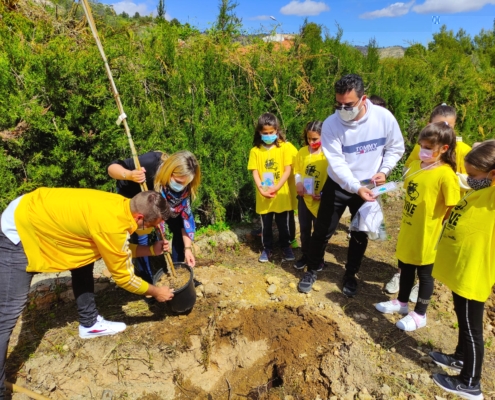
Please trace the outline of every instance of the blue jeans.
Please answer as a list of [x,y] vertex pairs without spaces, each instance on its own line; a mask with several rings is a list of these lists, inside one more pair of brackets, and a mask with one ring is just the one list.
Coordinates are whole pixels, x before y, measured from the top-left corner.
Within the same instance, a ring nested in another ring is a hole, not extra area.
[[[153,274],[150,263],[149,257],[137,257],[136,260],[135,270],[136,274],[144,280],[149,283],[153,283]],[[138,245],[148,246],[148,235],[147,234],[143,235],[137,235],[137,241]]]

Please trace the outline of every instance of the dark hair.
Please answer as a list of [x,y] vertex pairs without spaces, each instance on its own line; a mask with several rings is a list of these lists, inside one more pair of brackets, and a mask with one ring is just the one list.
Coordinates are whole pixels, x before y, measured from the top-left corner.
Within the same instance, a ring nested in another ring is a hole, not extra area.
[[371,95],[368,99],[375,105],[385,108],[387,107],[386,101],[382,98],[376,95]]
[[495,169],[495,140],[488,140],[479,144],[470,151],[465,157],[465,161],[472,165],[476,169],[484,172],[488,172]]
[[274,142],[277,147],[280,147],[279,141],[285,142],[286,140],[285,136],[283,132],[280,127],[280,123],[275,115],[271,113],[264,113],[259,117],[255,131],[254,136],[253,142],[253,146],[260,147],[263,143],[261,136],[261,132],[264,126],[269,126],[274,128],[277,132],[278,139]]
[[454,117],[455,120],[457,117],[456,111],[454,107],[450,106],[445,103],[442,103],[434,107],[430,116],[429,122],[432,122],[434,118],[439,117],[437,116],[448,117]]
[[355,90],[358,97],[362,97],[364,93],[364,84],[362,79],[359,75],[355,74],[349,74],[344,76],[334,84],[336,94],[344,94],[349,92]]
[[135,213],[136,212],[143,214],[144,222],[153,222],[160,218],[166,221],[171,215],[170,208],[165,198],[161,194],[151,190],[148,191],[140,192],[132,198],[130,204],[131,212]]
[[451,166],[455,173],[456,170],[456,155],[455,151],[456,143],[456,137],[453,128],[449,126],[446,122],[429,123],[420,133],[418,139],[418,143],[423,140],[427,141],[433,146],[437,145],[441,146],[448,145],[449,147],[447,151],[441,155],[440,159],[445,163]]
[[320,121],[315,120],[315,121],[308,122],[303,132],[303,139],[306,145],[310,145],[309,144],[307,137],[307,133],[311,131],[319,133],[321,136],[322,124],[324,124]]

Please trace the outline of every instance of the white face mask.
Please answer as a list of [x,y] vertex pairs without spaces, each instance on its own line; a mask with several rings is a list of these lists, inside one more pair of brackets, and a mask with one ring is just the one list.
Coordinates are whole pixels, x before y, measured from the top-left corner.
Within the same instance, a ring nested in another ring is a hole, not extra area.
[[343,109],[337,108],[337,111],[340,117],[343,121],[348,122],[354,120],[362,109],[359,106],[362,101],[363,96],[361,98],[356,106],[352,107],[352,110],[346,110],[344,107]]

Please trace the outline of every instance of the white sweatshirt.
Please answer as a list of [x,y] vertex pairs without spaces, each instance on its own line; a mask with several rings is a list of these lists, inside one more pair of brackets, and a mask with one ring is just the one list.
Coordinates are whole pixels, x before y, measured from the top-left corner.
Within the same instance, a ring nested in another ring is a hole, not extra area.
[[324,121],[322,128],[322,149],[329,163],[328,172],[329,177],[338,184],[346,191],[356,194],[361,186],[360,181],[369,179],[378,172],[382,172],[388,175],[402,156],[404,152],[404,140],[398,124],[394,116],[385,108],[373,105],[370,101],[366,100],[367,111],[365,115],[357,121],[344,122],[336,111]]

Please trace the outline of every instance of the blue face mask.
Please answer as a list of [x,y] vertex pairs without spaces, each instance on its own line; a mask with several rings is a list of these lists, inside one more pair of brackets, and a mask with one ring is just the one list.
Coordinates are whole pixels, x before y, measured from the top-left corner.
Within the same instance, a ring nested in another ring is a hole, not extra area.
[[170,180],[169,186],[171,190],[175,192],[179,192],[183,191],[186,187],[188,185],[182,185],[176,182],[175,180],[171,179]]
[[272,144],[277,140],[278,136],[277,134],[266,134],[268,135],[261,134],[261,138],[264,143],[267,144]]

